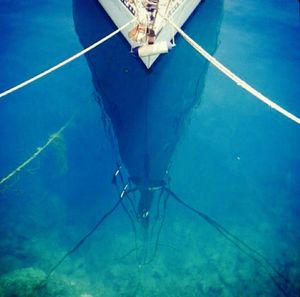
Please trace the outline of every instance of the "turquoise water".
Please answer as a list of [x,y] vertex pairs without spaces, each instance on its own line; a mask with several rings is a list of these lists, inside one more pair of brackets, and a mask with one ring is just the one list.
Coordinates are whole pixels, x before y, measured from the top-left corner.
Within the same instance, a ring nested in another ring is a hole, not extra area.
[[[117,140],[113,135],[107,113],[96,101],[95,88],[97,84],[86,59],[82,58],[53,74],[5,98],[0,101],[0,177],[5,176],[27,158],[74,115],[72,122],[61,137],[23,171],[0,188],[0,296],[33,296],[29,289],[24,288],[40,281],[58,259],[84,235],[118,198],[111,180],[117,161],[128,159],[129,153],[118,156],[122,143],[138,146],[137,133],[131,135],[130,142],[120,140],[127,132],[119,133]],[[167,160],[171,187],[183,200],[212,217],[237,236],[261,253],[299,289],[300,283],[299,180],[300,156],[299,127],[254,99],[210,66],[204,79],[201,97],[191,107],[173,144]],[[93,236],[57,270],[49,282],[49,292],[37,296],[164,296],[284,296],[271,280],[263,267],[243,254],[196,215],[169,201],[158,254],[153,262],[140,268],[133,253],[124,257],[133,247],[134,240],[130,224],[122,209],[118,209]],[[259,90],[295,114],[300,116],[299,91],[300,43],[298,1],[285,2],[270,0],[260,3],[248,0],[241,3],[225,0],[215,57]],[[1,53],[0,58],[1,72],[0,89],[4,90],[69,56],[82,48],[74,23],[72,2],[48,1],[24,1],[18,4],[2,0],[0,11]],[[174,52],[160,59],[154,66],[152,75],[158,72],[156,94],[176,94],[180,88],[180,83],[165,84],[162,80],[164,69],[183,54],[186,58],[174,68],[179,83],[188,71],[198,73],[197,55],[178,37]],[[140,64],[129,55],[127,46],[120,36],[104,47],[116,45],[121,53],[117,60],[124,71],[143,71]],[[195,18],[214,13],[207,0],[185,28],[193,37],[210,39],[209,33],[192,24],[199,24]],[[112,24],[99,8],[99,25],[92,33],[99,37],[114,29]],[[159,115],[153,116],[153,131],[160,132]],[[130,106],[130,119],[137,119],[136,106]],[[186,94],[195,93],[194,85],[186,84]],[[295,291],[287,288],[287,296],[295,296]],[[279,280],[285,290],[288,285]],[[160,157],[152,157],[155,164]],[[122,98],[131,97],[126,92]]]

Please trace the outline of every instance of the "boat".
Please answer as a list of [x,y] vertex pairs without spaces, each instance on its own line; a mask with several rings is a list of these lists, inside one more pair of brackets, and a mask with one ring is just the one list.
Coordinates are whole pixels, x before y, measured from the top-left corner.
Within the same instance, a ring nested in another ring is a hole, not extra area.
[[[137,58],[130,53],[132,47],[127,34],[134,28],[134,24],[121,35],[118,35],[101,46],[88,53],[86,59],[91,72],[97,100],[101,108],[105,113],[117,143],[120,157],[130,183],[135,190],[134,202],[127,206],[132,216],[137,222],[138,236],[143,244],[147,243],[149,252],[142,251],[140,263],[145,263],[150,254],[154,254],[157,247],[158,238],[150,240],[149,229],[153,230],[152,225],[159,230],[164,218],[157,223],[157,211],[166,208],[162,205],[156,208],[152,205],[165,204],[165,198],[161,198],[160,188],[168,182],[170,165],[172,160],[172,156],[194,108],[199,104],[204,87],[208,63],[189,48],[188,44],[182,39],[178,39],[176,48],[166,55]],[[81,43],[85,48],[97,40],[115,30],[117,26],[124,25],[134,10],[119,0],[99,0],[100,4],[93,0],[73,0],[73,8],[75,27]],[[180,2],[185,12],[174,12],[173,21],[180,25],[184,22],[184,17],[176,20],[175,15],[191,15],[185,22],[184,29],[203,44],[213,54],[217,48],[219,31],[223,13],[223,0],[210,0],[197,7],[200,1],[193,1],[189,0],[190,6],[184,6],[184,1]],[[127,19],[117,20],[117,15],[126,15]],[[161,30],[162,33],[172,29],[165,23],[166,28]],[[160,35],[167,36],[167,40],[174,37],[175,31],[170,35]]]
[[141,58],[147,68],[149,69],[161,53],[167,53],[171,49],[173,45],[172,41],[176,33],[172,25],[168,23],[167,19],[169,18],[173,20],[181,27],[189,17],[202,0],[98,0],[102,6],[111,18],[118,28],[124,24],[135,18],[136,22],[132,23],[130,27],[122,31],[122,33],[130,45],[134,53]]

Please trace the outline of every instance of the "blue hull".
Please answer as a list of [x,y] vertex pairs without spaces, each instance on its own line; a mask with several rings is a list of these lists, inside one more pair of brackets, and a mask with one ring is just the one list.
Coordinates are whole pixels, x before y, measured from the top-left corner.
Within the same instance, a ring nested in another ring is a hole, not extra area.
[[[148,71],[142,62],[130,54],[130,47],[121,34],[87,54],[86,58],[92,73],[95,88],[100,95],[101,103],[110,119],[118,142],[121,157],[133,181],[137,184],[156,184],[163,180],[171,160],[172,155],[184,129],[184,125],[195,105],[199,103],[204,86],[208,65],[206,61],[192,50],[188,44],[181,38],[177,38],[177,46],[168,54],[160,57]],[[82,45],[86,47],[116,29],[113,23],[103,9],[96,0],[73,0],[75,26]],[[184,30],[203,45],[210,53],[214,53],[217,47],[219,30],[223,12],[223,0],[208,0],[199,6],[184,26]]]

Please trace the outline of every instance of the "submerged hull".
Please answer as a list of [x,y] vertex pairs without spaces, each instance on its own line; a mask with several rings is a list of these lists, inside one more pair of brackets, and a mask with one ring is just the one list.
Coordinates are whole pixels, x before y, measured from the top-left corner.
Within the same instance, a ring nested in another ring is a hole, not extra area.
[[[199,101],[204,87],[205,77],[208,65],[201,57],[194,53],[182,39],[178,39],[178,43],[175,49],[169,54],[160,57],[150,70],[146,69],[141,61],[132,57],[129,53],[130,48],[123,36],[119,35],[88,54],[87,59],[92,75],[95,88],[100,95],[101,103],[110,119],[118,144],[121,158],[131,178],[137,185],[141,184],[154,185],[163,180],[170,163],[172,155],[183,131],[184,124],[193,108]],[[73,0],[75,25],[82,45],[86,47],[105,35],[115,30],[115,26],[99,3],[93,0]],[[219,30],[223,9],[223,0],[209,0],[198,7],[185,25],[184,29],[203,45],[211,54],[216,50]]]

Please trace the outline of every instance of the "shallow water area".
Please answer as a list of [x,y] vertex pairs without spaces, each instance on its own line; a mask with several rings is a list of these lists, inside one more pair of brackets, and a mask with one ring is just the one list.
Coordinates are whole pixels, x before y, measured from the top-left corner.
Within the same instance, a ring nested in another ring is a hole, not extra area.
[[[265,268],[242,253],[199,217],[170,200],[160,239],[158,254],[153,262],[143,267],[138,264],[134,253],[130,252],[134,247],[132,228],[126,215],[120,207],[83,246],[66,260],[53,275],[47,286],[36,289],[37,284],[62,255],[76,243],[118,199],[111,180],[120,158],[118,143],[104,109],[99,106],[91,72],[87,60],[83,57],[60,70],[0,100],[0,179],[20,165],[55,132],[71,119],[67,128],[38,158],[6,183],[0,186],[0,296],[76,296],[80,297],[153,296],[285,296],[270,278]],[[287,296],[297,296],[300,291],[300,189],[299,185],[300,171],[300,127],[259,102],[209,65],[201,97],[184,122],[183,132],[171,157],[169,171],[170,187],[186,202],[215,219],[223,226],[266,257],[297,289],[287,289]],[[215,57],[260,91],[296,115],[300,116],[299,89],[300,46],[299,3],[295,0],[283,4],[276,0],[268,0],[260,3],[250,0],[240,2],[224,0],[224,10]],[[25,1],[18,3],[2,0],[0,5],[1,67],[0,91],[4,90],[49,67],[82,49],[73,21],[73,6],[71,1]],[[157,76],[161,94],[175,94],[178,87],[161,82]],[[163,71],[168,55],[155,62],[154,69]],[[198,55],[187,45],[182,52],[193,59]],[[112,25],[108,18],[103,18],[99,31]],[[178,81],[185,68],[193,66],[178,64]],[[177,47],[184,47],[184,41],[177,35]],[[129,48],[122,53],[127,64],[129,60]],[[276,277],[284,291],[288,285]],[[201,29],[186,27],[191,33]],[[198,8],[205,11],[207,1]],[[112,43],[123,39],[119,36]]]

